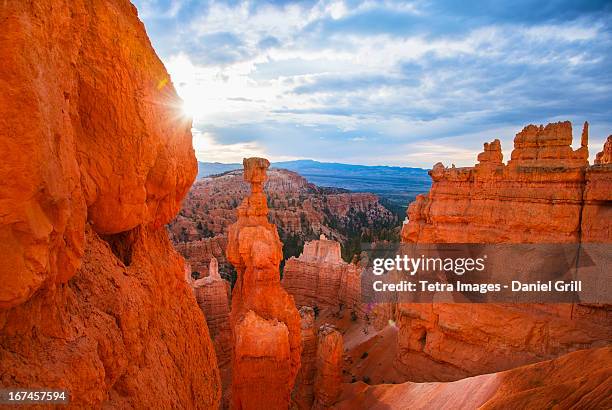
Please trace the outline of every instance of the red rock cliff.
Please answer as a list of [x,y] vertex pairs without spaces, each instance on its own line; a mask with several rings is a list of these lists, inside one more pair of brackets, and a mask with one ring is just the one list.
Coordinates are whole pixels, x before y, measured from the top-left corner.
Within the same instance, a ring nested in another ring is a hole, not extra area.
[[612,199],[612,136],[609,136],[604,146],[602,151],[597,154],[594,165],[588,168],[585,175],[586,185],[583,198],[584,202],[581,225],[582,242],[608,243],[612,241],[612,207],[610,204]]
[[530,125],[515,136],[515,147],[508,165],[503,165],[499,140],[486,145],[483,153],[478,156],[479,164],[472,168],[446,168],[439,162],[430,172],[433,182],[429,195],[421,195],[409,206],[408,213],[409,223],[404,225],[401,239],[406,242],[434,243],[438,242],[477,243],[535,243],[539,242],[558,243],[576,242],[581,240],[581,214],[583,210],[583,193],[586,186],[585,173],[588,169],[587,128],[586,123],[582,140],[582,147],[575,151],[571,150],[572,130],[570,122],[563,122],[538,127]]
[[231,265],[227,260],[225,254],[225,249],[227,245],[227,240],[226,236],[218,235],[218,236],[196,240],[192,242],[182,242],[174,244],[175,248],[189,263],[193,273],[197,273],[197,277],[204,277],[209,275],[209,267],[213,258],[217,260],[218,267],[220,275],[223,273],[222,277],[227,280],[231,279],[228,273],[231,269]]
[[[297,256],[298,250],[305,241],[317,238],[321,233],[347,246],[355,236],[365,235],[373,240],[380,236],[395,235],[395,229],[398,223],[397,217],[384,207],[376,196],[368,193],[347,193],[340,189],[318,187],[296,173],[280,169],[270,169],[264,186],[269,210],[269,220],[277,226],[281,240],[285,243],[284,257]],[[184,202],[179,215],[168,227],[171,237],[177,249],[189,262],[194,270],[202,274],[206,272],[210,258],[214,256],[218,259],[221,275],[226,278],[234,277],[234,273],[224,257],[228,227],[237,220],[237,206],[249,194],[249,185],[244,181],[242,169],[216,176],[204,178],[193,185]]]
[[216,407],[220,397],[218,369],[205,320],[183,278],[183,259],[174,252],[163,227],[175,214],[196,173],[196,162],[191,144],[190,121],[182,120],[177,109],[180,103],[165,70],[151,46],[134,7],[126,0],[48,0],[32,2],[11,1],[0,6],[0,87],[0,153],[0,261],[0,376],[2,386],[69,388],[73,405],[83,407]]
[[232,295],[231,323],[234,335],[234,350],[232,368],[232,409],[285,409],[289,407],[291,393],[300,364],[301,347],[300,318],[292,297],[280,286],[279,264],[282,258],[282,247],[276,227],[267,221],[268,209],[263,187],[269,162],[261,158],[244,159],[244,177],[251,185],[251,194],[243,201],[238,210],[238,221],[229,228],[228,236],[227,257],[237,270],[238,276]]
[[[540,127],[528,126],[516,135],[514,151],[508,165],[503,165],[500,141],[485,145],[484,152],[478,156],[479,163],[473,168],[447,168],[437,163],[431,171],[433,184],[429,194],[420,196],[408,207],[409,222],[403,226],[402,236],[403,242],[450,243],[529,243],[612,242],[611,228],[612,166],[604,164],[589,166],[587,148],[588,128],[586,123],[582,134],[581,149],[571,150],[571,123],[563,122]],[[609,306],[566,305],[538,305],[450,304],[399,304],[396,314],[399,328],[397,364],[412,381],[450,380],[507,369],[525,364],[553,358],[572,350],[609,344],[612,339],[612,331],[609,326]]]
[[603,150],[596,155],[595,162],[594,160],[595,165],[603,165],[612,163],[612,135],[607,137]]

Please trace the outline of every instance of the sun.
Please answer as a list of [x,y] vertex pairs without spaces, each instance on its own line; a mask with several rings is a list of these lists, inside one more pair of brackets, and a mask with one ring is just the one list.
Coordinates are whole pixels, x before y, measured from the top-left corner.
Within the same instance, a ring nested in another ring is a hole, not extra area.
[[181,106],[181,111],[183,116],[193,119],[197,116],[198,108],[198,104],[196,100],[192,98],[186,97],[182,97],[183,100]]
[[196,74],[196,67],[192,64],[190,60],[186,55],[181,54],[172,58],[167,64],[167,68],[175,85],[177,93],[181,97],[182,101],[180,108],[181,115],[190,118],[195,119],[202,108],[197,85]]

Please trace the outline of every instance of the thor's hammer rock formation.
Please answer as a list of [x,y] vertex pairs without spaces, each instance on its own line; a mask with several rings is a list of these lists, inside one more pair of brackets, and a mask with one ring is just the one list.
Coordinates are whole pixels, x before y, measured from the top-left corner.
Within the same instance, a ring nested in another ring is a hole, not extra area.
[[238,276],[232,295],[232,307],[230,319],[234,336],[232,388],[232,409],[285,409],[289,407],[291,393],[300,364],[301,346],[301,320],[293,299],[280,285],[279,264],[282,258],[282,246],[275,226],[267,221],[268,209],[263,187],[269,162],[262,158],[249,158],[244,160],[244,177],[251,185],[251,194],[243,201],[238,210],[238,220],[229,228],[228,237],[227,258],[235,266]]

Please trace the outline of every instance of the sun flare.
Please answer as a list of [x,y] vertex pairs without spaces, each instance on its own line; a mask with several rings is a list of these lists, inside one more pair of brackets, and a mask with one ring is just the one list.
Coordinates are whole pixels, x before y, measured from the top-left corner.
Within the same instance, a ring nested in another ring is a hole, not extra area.
[[198,105],[196,101],[190,98],[183,98],[183,100],[181,106],[181,111],[183,116],[194,119],[197,115],[198,109]]

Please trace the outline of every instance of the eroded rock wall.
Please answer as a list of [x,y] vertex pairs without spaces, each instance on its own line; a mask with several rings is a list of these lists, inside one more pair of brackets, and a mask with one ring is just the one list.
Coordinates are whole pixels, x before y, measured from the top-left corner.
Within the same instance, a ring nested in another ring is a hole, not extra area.
[[231,292],[229,283],[220,277],[219,273],[217,260],[213,257],[210,262],[207,276],[203,278],[193,281],[192,287],[198,304],[205,315],[210,335],[214,343],[218,364],[220,368],[225,368],[229,366],[231,357],[232,343],[231,330],[229,318],[230,312],[230,303],[229,296]]
[[[419,197],[408,208],[409,222],[403,226],[402,237],[403,242],[439,243],[545,243],[612,242],[611,226],[612,198],[612,166],[604,163],[605,152],[597,156],[599,164],[588,166],[588,124],[583,129],[580,148],[572,150],[571,123],[564,122],[541,126],[528,126],[515,136],[515,147],[508,165],[504,164],[499,140],[485,145],[484,150],[478,157],[479,163],[473,168],[447,168],[437,163],[430,173],[433,183],[430,193]],[[498,371],[553,358],[570,351],[610,344],[612,335],[609,325],[611,311],[608,305],[536,305],[450,304],[435,303],[431,304],[399,304],[395,313],[399,328],[397,365],[412,381],[454,380],[473,375]]]
[[227,237],[224,235],[218,235],[214,237],[201,239],[192,241],[174,243],[176,249],[189,263],[191,267],[191,273],[199,277],[204,277],[209,276],[209,266],[213,258],[216,259],[219,267],[219,272],[225,280],[230,280],[231,276],[229,274],[232,265],[227,261],[225,254],[225,249],[227,245]]
[[[298,256],[305,241],[316,239],[322,233],[346,246],[357,236],[364,235],[375,240],[379,237],[395,236],[399,218],[382,205],[377,196],[366,193],[348,193],[341,189],[316,186],[294,172],[280,169],[271,169],[268,173],[268,179],[264,185],[269,209],[269,221],[277,226],[281,240],[284,244],[285,257]],[[177,249],[189,262],[194,270],[204,275],[211,256],[215,256],[220,264],[221,276],[228,278],[236,276],[224,257],[229,226],[237,221],[237,207],[249,193],[249,185],[243,180],[243,170],[236,170],[225,174],[204,178],[193,185],[182,206],[180,213],[167,227]]]
[[505,304],[460,304],[430,303],[426,304],[401,304],[397,307],[396,316],[399,329],[398,340],[397,366],[408,380],[419,382],[455,380],[476,375],[509,369],[526,364],[551,359],[575,350],[609,345],[612,338],[612,331],[609,326],[610,310],[604,307],[563,304],[551,305]]
[[436,243],[450,242],[463,243],[569,243],[581,241],[581,216],[588,158],[585,135],[583,146],[575,151],[571,149],[572,131],[570,122],[562,122],[539,127],[529,126],[516,135],[512,157],[507,166],[501,162],[501,148],[498,140],[486,145],[476,167],[460,168],[446,168],[440,163],[436,164],[430,172],[433,182],[430,194],[418,196],[415,202],[411,203],[408,210],[409,223],[404,225],[402,232],[403,242]]
[[83,407],[186,407],[213,408],[219,403],[220,387],[215,356],[204,318],[184,280],[183,259],[172,249],[163,225],[175,216],[197,170],[191,140],[190,121],[179,116],[180,102],[163,66],[151,46],[134,7],[126,0],[48,0],[32,2],[11,1],[0,6],[0,87],[0,185],[0,308],[0,378],[4,387],[64,387],[70,390],[73,405]]
[[612,163],[612,134],[607,139],[601,152],[597,153],[594,163],[596,165],[603,165]]
[[300,309],[300,315],[302,319],[302,348],[301,364],[292,398],[292,403],[295,408],[303,410],[330,408],[339,398],[342,388],[342,379],[344,346],[342,334],[333,326],[327,323],[319,327],[318,332],[315,326],[315,315],[313,309],[307,305]]
[[582,210],[581,227],[581,238],[583,242],[607,243],[612,242],[612,198],[612,136],[609,136],[604,146],[602,151],[597,154],[594,165],[588,168],[585,176],[586,184],[583,197],[584,201],[584,205]]
[[307,242],[304,246],[304,250],[298,259],[293,257],[286,261],[283,273],[282,285],[295,299],[297,306],[308,306],[320,308],[329,307],[336,309],[345,309],[354,312],[359,315],[363,315],[363,310],[361,298],[361,287],[360,268],[354,264],[344,262],[341,257],[340,243],[327,239],[322,235],[319,240]]

